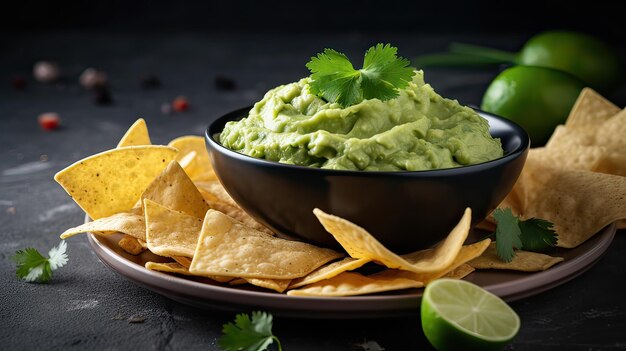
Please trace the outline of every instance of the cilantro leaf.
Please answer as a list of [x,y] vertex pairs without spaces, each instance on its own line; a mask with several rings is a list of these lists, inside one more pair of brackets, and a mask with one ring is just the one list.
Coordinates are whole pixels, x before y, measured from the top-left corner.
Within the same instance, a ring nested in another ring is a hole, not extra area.
[[522,244],[522,249],[530,251],[539,252],[547,251],[555,246],[557,242],[557,235],[553,228],[553,224],[550,222],[542,219],[532,218],[521,222],[520,220],[519,225],[521,233],[520,237]]
[[224,335],[218,341],[219,345],[223,350],[230,351],[236,351],[240,350],[249,351],[261,351],[265,350],[275,341],[277,342],[279,351],[282,350],[280,342],[277,337],[273,335],[272,330],[273,316],[267,313],[257,311],[252,313],[252,318],[246,314],[237,314],[234,324],[231,322],[223,325],[222,331]]
[[327,48],[322,52],[313,57],[305,66],[311,71],[312,81],[310,85],[312,93],[330,102],[335,102],[345,107],[359,103],[364,99],[372,99],[377,98],[383,101],[399,96],[398,90],[406,87],[411,80],[415,73],[413,68],[409,67],[410,61],[401,57],[397,57],[397,48],[388,44],[384,45],[379,43],[375,46],[369,48],[365,54],[363,68],[356,71],[352,64],[345,54]]
[[46,258],[33,248],[27,248],[23,250],[18,250],[13,258],[17,265],[16,273],[18,277],[28,282],[35,282],[46,283],[51,280],[53,271],[65,265],[69,261],[66,252],[67,247],[65,242],[61,241],[57,247],[53,247],[48,254],[50,258]]
[[519,219],[513,215],[511,209],[508,208],[503,210],[499,209],[494,210],[493,215],[497,223],[496,234],[495,232],[496,240],[496,251],[499,258],[505,262],[511,262],[515,254],[514,249],[520,249],[522,246],[522,242],[520,238],[521,233],[519,225]]

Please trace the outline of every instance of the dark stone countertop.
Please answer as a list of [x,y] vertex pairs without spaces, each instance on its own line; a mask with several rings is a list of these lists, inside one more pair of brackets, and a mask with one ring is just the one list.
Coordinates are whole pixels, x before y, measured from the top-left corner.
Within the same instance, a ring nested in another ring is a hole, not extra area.
[[[442,49],[452,40],[516,49],[523,42],[524,36],[419,35],[413,34],[366,35],[357,33],[313,35],[253,33],[135,33],[65,32],[18,34],[0,34],[0,150],[0,339],[1,348],[6,350],[59,349],[123,350],[160,349],[216,350],[222,324],[235,318],[232,312],[198,310],[170,300],[129,282],[101,264],[82,235],[68,240],[70,263],[56,273],[51,284],[29,284],[18,280],[10,257],[16,250],[31,246],[45,252],[59,241],[58,236],[64,229],[82,223],[83,213],[52,179],[53,174],[78,159],[113,147],[129,125],[139,116],[146,118],[154,143],[164,143],[181,134],[201,134],[211,118],[259,99],[265,90],[282,83],[294,81],[307,73],[303,64],[311,55],[325,47],[342,48],[349,56],[358,57],[365,48],[378,41],[389,41],[400,47],[404,57]],[[626,348],[626,300],[622,289],[626,259],[626,237],[620,232],[605,255],[592,269],[574,280],[537,296],[511,303],[522,319],[522,329],[509,350],[609,350]],[[431,350],[422,333],[418,315],[409,318],[335,321],[275,318],[274,329],[286,350],[349,350],[366,340],[375,341],[387,350]],[[463,103],[478,105],[483,91],[496,72],[431,70],[425,77],[442,95],[457,98]],[[88,66],[103,69],[109,74],[114,101],[112,106],[93,106],[89,97],[76,83],[79,73]],[[30,75],[33,63],[42,58],[58,62],[67,79],[65,84],[47,85],[35,83]],[[44,132],[37,126],[37,115],[51,110],[60,114],[64,128],[54,132]],[[161,114],[160,105],[179,95],[187,96],[191,104],[190,112],[168,115]],[[164,84],[159,90],[141,90],[139,81],[142,75],[156,73]],[[239,88],[232,92],[217,91],[213,83],[218,74],[235,79]],[[25,91],[15,91],[6,82],[15,73],[28,77]],[[622,88],[611,98],[623,107],[626,97]],[[129,319],[144,319],[142,323],[130,323]]]

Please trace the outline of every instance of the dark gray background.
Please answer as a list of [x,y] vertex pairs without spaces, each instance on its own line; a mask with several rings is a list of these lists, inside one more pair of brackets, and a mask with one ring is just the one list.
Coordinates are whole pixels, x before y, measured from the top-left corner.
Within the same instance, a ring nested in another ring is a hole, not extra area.
[[[515,50],[536,30],[555,26],[583,28],[619,45],[617,25],[597,19],[598,25],[581,24],[583,13],[578,18],[565,16],[575,12],[571,7],[559,7],[560,2],[545,6],[543,12],[522,5],[518,12],[489,21],[485,12],[497,5],[488,2],[473,6],[452,3],[412,4],[409,11],[393,12],[402,19],[396,23],[386,7],[366,0],[350,17],[337,17],[354,7],[343,3],[334,7],[314,6],[304,10],[280,1],[277,17],[283,16],[288,26],[278,28],[276,18],[244,6],[237,12],[237,3],[202,5],[202,1],[179,4],[161,1],[132,4],[117,2],[89,7],[86,1],[72,1],[64,8],[48,2],[23,1],[17,4],[21,9],[2,22],[0,36],[0,277],[0,348],[12,350],[53,349],[131,350],[142,349],[187,349],[216,350],[222,324],[233,319],[234,313],[198,310],[176,303],[126,281],[101,264],[88,246],[85,236],[68,239],[70,261],[47,286],[18,281],[10,257],[16,250],[31,246],[45,252],[59,241],[58,236],[64,229],[81,223],[84,215],[52,178],[53,174],[76,160],[113,147],[130,124],[139,116],[146,118],[153,141],[162,144],[181,134],[201,134],[211,119],[259,99],[268,88],[308,75],[304,65],[311,55],[329,46],[358,58],[367,47],[379,41],[394,43],[405,57],[444,49],[453,40]],[[623,291],[626,239],[620,232],[606,255],[597,265],[577,279],[551,291],[511,304],[523,320],[520,334],[508,350],[606,350],[626,348],[626,304]],[[281,339],[285,350],[349,350],[366,340],[374,340],[388,350],[430,350],[417,317],[382,320],[328,321],[277,318],[273,329]],[[425,78],[443,95],[459,99],[462,103],[478,105],[485,88],[498,70],[428,70]],[[104,69],[109,75],[114,102],[112,106],[93,106],[89,94],[76,84],[79,73],[88,66]],[[34,82],[30,76],[33,63],[41,59],[55,60],[62,68],[65,83],[46,85]],[[191,111],[167,116],[160,113],[160,105],[181,94],[190,98]],[[63,129],[46,133],[37,126],[37,115],[50,110],[61,114]],[[213,82],[217,74],[235,79],[238,89],[232,92],[217,91]],[[147,74],[157,74],[164,84],[159,90],[141,90],[140,78]],[[27,76],[27,89],[15,92],[7,81],[14,75]],[[323,26],[310,19],[300,25],[292,17],[311,12],[325,20]],[[624,85],[609,97],[622,106],[626,103]],[[599,17],[601,5],[588,7],[589,18]],[[442,23],[427,15],[429,8],[446,20]],[[445,4],[459,5],[450,7],[453,17],[445,17]],[[474,13],[480,21],[470,21],[461,14]],[[508,30],[496,30],[508,19],[512,22]],[[143,323],[131,324],[129,318],[146,318]],[[537,15],[523,24],[521,15]],[[408,18],[414,15],[415,22],[408,26]],[[550,23],[550,15],[562,15]]]

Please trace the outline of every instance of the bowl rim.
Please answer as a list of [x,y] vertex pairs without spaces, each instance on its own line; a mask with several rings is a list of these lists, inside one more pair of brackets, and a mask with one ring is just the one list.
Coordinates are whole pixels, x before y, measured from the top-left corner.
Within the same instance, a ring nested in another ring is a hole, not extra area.
[[[233,110],[213,120],[205,130],[205,140],[216,150],[233,158],[246,162],[252,163],[260,166],[284,168],[288,170],[299,171],[319,172],[325,175],[338,175],[353,176],[358,174],[360,176],[413,176],[417,175],[432,176],[460,175],[495,167],[508,163],[516,159],[525,153],[530,148],[530,138],[526,131],[520,126],[514,122],[503,117],[469,106],[483,118],[488,117],[497,120],[513,130],[515,134],[520,136],[521,142],[518,146],[509,153],[496,159],[479,163],[458,167],[426,170],[410,171],[378,171],[356,170],[327,169],[289,164],[254,157],[231,150],[220,144],[214,137],[216,133],[210,134],[216,125],[226,119],[237,120],[230,115],[251,109],[254,106],[250,106]],[[245,118],[245,116],[236,118]]]

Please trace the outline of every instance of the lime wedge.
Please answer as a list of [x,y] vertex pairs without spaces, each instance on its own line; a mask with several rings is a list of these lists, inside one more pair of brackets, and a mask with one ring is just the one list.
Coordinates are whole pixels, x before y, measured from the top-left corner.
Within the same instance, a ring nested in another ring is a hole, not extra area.
[[478,286],[463,280],[439,279],[429,284],[424,291],[421,304],[421,315],[422,327],[425,335],[432,345],[439,351],[450,350],[500,350],[515,337],[520,327],[520,320],[517,314],[503,300]]

